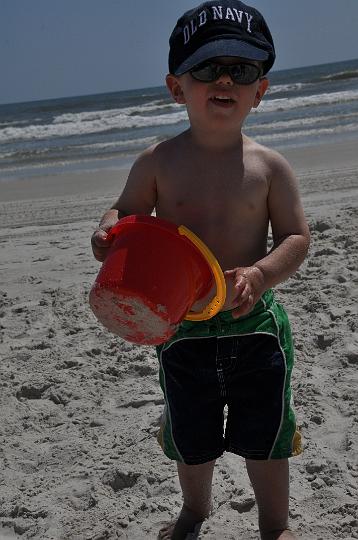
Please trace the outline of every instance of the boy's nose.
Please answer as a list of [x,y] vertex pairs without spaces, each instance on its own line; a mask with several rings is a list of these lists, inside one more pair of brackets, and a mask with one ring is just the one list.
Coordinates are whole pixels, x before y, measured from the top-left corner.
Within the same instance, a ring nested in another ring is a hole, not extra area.
[[217,84],[233,85],[234,83],[229,73],[225,72],[224,71],[216,81]]

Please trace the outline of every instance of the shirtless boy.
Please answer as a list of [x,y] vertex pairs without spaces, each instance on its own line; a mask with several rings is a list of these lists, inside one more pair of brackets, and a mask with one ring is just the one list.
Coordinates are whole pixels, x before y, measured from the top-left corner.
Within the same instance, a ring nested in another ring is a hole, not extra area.
[[[258,106],[268,87],[267,73],[274,63],[275,55],[271,34],[261,14],[238,0],[211,0],[186,13],[179,19],[170,39],[169,72],[166,79],[167,86],[175,102],[186,105],[190,122],[190,128],[178,136],[149,148],[137,159],[130,172],[126,186],[115,204],[104,215],[92,238],[94,256],[104,261],[108,248],[107,232],[119,218],[132,214],[151,214],[155,208],[158,217],[189,228],[209,246],[224,270],[227,284],[227,298],[222,311],[211,320],[199,322],[184,321],[173,339],[158,348],[161,386],[166,400],[159,439],[165,454],[176,461],[183,495],[183,506],[178,518],[160,531],[158,538],[179,540],[197,537],[200,526],[211,512],[211,485],[215,461],[225,450],[243,456],[258,506],[261,539],[292,539],[297,537],[288,529],[289,486],[288,458],[300,452],[300,440],[291,406],[290,380],[293,362],[292,344],[288,320],[283,308],[274,300],[271,288],[291,276],[305,258],[309,243],[309,233],[300,200],[295,177],[286,160],[278,153],[258,144],[243,134],[242,127],[251,109]],[[268,225],[272,228],[273,248],[267,252]],[[225,432],[223,425],[223,410],[226,404],[228,409]]]

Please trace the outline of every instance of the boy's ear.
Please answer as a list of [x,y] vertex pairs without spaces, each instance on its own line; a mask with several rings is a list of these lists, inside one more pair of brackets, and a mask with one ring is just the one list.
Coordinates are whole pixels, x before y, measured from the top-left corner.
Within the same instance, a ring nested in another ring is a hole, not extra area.
[[177,77],[169,73],[166,77],[166,84],[168,89],[176,103],[180,104],[184,104],[185,100],[182,88],[179,81]]
[[265,77],[264,77],[260,79],[258,88],[256,94],[253,107],[257,108],[261,101],[269,86],[269,80]]

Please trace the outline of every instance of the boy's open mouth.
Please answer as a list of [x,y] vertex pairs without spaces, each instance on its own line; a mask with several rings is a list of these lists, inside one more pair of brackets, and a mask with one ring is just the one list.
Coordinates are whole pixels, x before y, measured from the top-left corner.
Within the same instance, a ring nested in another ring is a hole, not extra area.
[[235,102],[233,99],[227,96],[220,95],[216,95],[209,99],[216,104],[226,106],[234,104]]

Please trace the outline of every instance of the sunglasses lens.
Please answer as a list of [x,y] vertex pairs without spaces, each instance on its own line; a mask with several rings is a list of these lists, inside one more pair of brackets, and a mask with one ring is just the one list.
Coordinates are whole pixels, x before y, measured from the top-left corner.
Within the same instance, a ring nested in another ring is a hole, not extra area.
[[212,62],[206,62],[194,67],[190,72],[193,78],[202,82],[212,82],[216,80],[224,73],[228,73],[235,83],[246,85],[251,84],[259,78],[261,71],[259,67],[253,64],[245,63],[241,63],[230,65],[223,65]]
[[204,82],[211,82],[215,81],[218,77],[219,66],[216,64],[207,62],[209,63],[204,63],[194,67],[190,72],[193,78],[199,81]]
[[239,63],[241,64],[237,64],[230,66],[229,74],[236,83],[246,85],[251,84],[259,78],[260,74],[260,68],[253,64],[243,63]]

